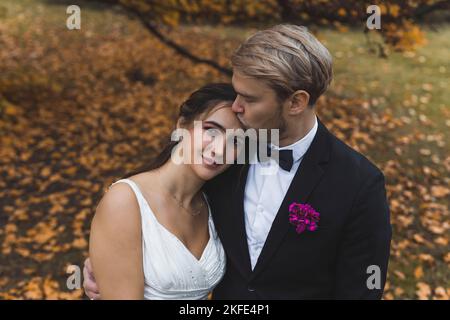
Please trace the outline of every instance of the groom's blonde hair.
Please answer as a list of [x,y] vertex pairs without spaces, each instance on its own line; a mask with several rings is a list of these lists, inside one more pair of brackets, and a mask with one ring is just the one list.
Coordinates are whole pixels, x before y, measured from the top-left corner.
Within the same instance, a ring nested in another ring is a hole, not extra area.
[[282,24],[255,33],[240,45],[230,58],[234,70],[246,76],[262,80],[275,91],[279,99],[283,101],[297,90],[304,90],[310,94],[309,106],[314,105],[317,100],[327,89],[332,79],[332,59],[331,55],[324,45],[308,31],[306,27],[286,24]]

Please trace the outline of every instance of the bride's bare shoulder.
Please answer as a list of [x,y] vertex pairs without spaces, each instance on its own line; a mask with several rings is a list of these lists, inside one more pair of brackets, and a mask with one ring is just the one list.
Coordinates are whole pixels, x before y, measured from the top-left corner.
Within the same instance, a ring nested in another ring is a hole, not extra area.
[[119,220],[132,218],[133,216],[137,218],[139,211],[139,205],[136,196],[133,191],[132,187],[126,183],[120,182],[121,183],[116,183],[110,186],[101,199],[97,206],[96,211],[96,216],[107,216],[108,220],[115,219]]

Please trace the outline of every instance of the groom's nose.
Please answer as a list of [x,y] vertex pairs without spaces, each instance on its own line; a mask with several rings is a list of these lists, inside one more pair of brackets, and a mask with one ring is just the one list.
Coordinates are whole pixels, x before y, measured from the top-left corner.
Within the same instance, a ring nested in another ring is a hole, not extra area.
[[236,113],[242,113],[244,112],[244,108],[240,102],[239,102],[238,98],[236,98],[233,103],[232,106],[232,111]]

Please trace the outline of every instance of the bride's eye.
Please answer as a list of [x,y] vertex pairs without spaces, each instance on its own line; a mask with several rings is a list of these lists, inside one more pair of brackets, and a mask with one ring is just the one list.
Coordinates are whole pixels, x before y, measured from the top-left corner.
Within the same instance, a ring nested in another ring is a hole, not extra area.
[[219,136],[221,133],[221,131],[220,130],[216,128],[211,127],[209,128],[205,128],[207,134],[213,137]]
[[231,137],[227,137],[227,145],[237,148],[241,146],[242,141],[243,140],[236,136],[229,136]]

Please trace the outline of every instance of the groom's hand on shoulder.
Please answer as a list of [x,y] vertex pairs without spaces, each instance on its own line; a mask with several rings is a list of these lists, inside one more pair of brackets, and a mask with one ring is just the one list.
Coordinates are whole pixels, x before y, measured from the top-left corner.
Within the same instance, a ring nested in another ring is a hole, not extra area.
[[91,300],[98,300],[100,299],[100,295],[98,287],[96,283],[91,263],[89,258],[87,258],[84,263],[83,274],[84,276],[83,287],[86,294]]

